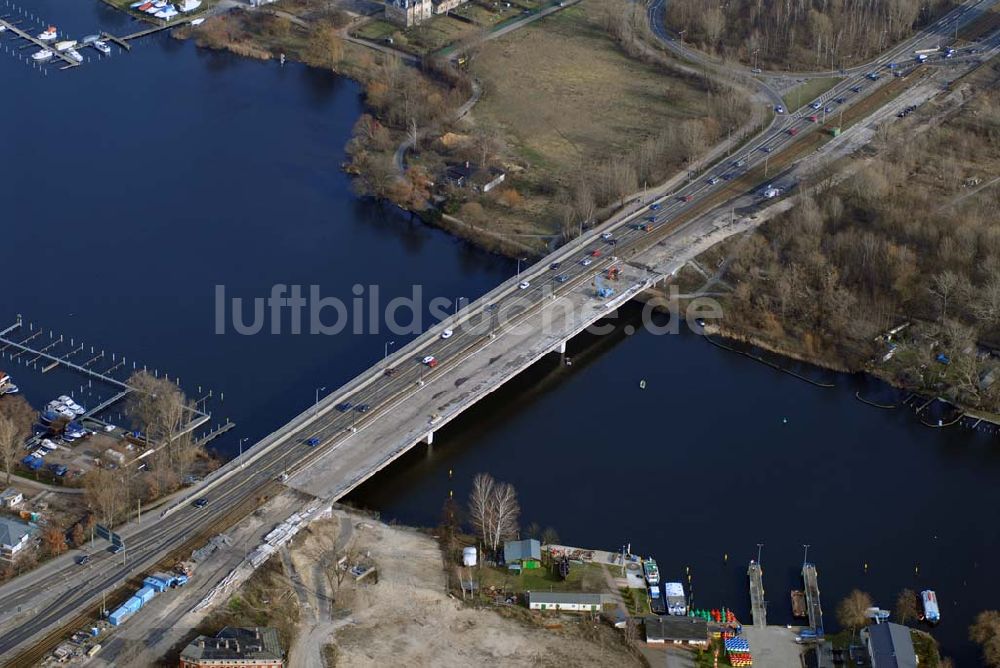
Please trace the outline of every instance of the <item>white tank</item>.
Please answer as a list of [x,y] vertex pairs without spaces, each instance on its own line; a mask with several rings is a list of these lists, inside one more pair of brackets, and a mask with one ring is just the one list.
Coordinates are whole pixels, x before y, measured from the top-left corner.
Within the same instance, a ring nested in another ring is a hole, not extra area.
[[463,549],[463,562],[464,566],[476,566],[477,562],[477,549],[474,547],[467,547]]

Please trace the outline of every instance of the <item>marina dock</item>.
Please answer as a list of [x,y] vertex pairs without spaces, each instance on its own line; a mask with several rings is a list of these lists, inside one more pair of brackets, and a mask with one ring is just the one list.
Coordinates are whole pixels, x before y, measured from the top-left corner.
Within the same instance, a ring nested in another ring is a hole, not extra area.
[[753,624],[755,627],[762,628],[766,627],[767,623],[766,618],[766,603],[762,581],[762,568],[759,562],[752,560],[749,565],[748,572]]
[[809,562],[804,562],[802,568],[802,576],[805,588],[805,592],[807,611],[809,621],[809,625],[815,632],[818,637],[824,636],[822,613],[818,583],[818,573],[815,565]]
[[65,52],[57,51],[49,44],[43,41],[23,30],[6,18],[0,18],[0,25],[4,26],[8,32],[27,42],[20,48],[28,48],[32,46],[51,51],[54,55],[54,57],[63,60],[66,64],[62,69],[78,66],[80,63],[73,59]]

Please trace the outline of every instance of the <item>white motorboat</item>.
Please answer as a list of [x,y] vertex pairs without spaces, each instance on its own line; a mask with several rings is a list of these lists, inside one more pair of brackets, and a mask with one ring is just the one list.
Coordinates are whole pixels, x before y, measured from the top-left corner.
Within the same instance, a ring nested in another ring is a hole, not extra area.
[[77,44],[77,40],[68,40],[55,43],[54,47],[57,51],[62,52],[74,48]]
[[58,35],[58,32],[55,26],[49,26],[46,30],[41,33],[37,35],[37,39],[44,41],[51,41],[56,39]]
[[44,61],[52,58],[53,54],[52,50],[46,49],[42,49],[32,54],[32,59],[36,61]]
[[110,55],[111,49],[109,45],[105,41],[99,40],[92,44],[93,48],[99,52],[104,55]]
[[190,21],[190,25],[194,26],[198,26],[204,23],[205,19],[203,18],[200,18]]
[[77,50],[73,49],[69,49],[66,53],[69,57],[79,63],[83,62],[84,58]]

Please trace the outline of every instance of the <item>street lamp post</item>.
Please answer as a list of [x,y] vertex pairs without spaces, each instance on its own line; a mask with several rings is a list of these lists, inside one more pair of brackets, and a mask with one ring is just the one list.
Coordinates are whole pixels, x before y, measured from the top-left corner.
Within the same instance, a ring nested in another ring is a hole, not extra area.
[[243,469],[242,455],[244,442],[249,440],[249,437],[244,437],[239,440],[239,468]]
[[384,346],[384,350],[383,365],[384,369],[387,369],[387,363],[388,351],[390,346],[394,346],[395,341],[387,341]]
[[759,543],[757,544],[758,550],[757,561],[758,567],[761,563],[761,555],[763,544],[764,543]]
[[314,409],[314,415],[318,413],[318,406],[319,396],[320,392],[326,391],[326,386],[322,387],[316,388],[315,394]]
[[521,270],[521,262],[527,260],[527,258],[518,258],[517,261],[517,277],[519,281]]

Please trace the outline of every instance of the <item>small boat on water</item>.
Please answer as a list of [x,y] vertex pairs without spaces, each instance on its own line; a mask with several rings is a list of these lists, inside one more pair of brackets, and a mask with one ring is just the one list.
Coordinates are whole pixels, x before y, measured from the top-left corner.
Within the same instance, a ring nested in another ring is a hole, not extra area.
[[56,39],[58,35],[58,32],[55,26],[49,26],[46,30],[41,33],[37,34],[37,39],[44,41],[51,41]]
[[42,49],[32,54],[32,59],[36,61],[44,61],[52,58],[53,54],[52,50],[46,49]]
[[659,584],[659,572],[655,560],[651,559],[643,560],[642,564],[644,576],[648,585],[654,586]]
[[661,615],[666,614],[666,606],[664,599],[661,595],[659,585],[655,586],[650,586],[648,589],[650,608],[651,612],[657,615]]
[[147,2],[149,1],[147,0],[139,0],[136,2],[134,2],[129,5],[129,8],[133,9],[137,9]]
[[924,590],[920,592],[923,609],[923,613],[920,619],[932,624],[937,624],[940,620],[940,613],[936,593],[932,590]]
[[66,53],[70,58],[79,63],[83,62],[84,58],[76,49],[69,49]]
[[111,49],[109,45],[105,42],[101,40],[97,40],[92,44],[93,48],[99,52],[104,55],[110,55]]
[[59,52],[66,51],[73,48],[77,45],[77,40],[66,40],[54,44],[54,48]]

